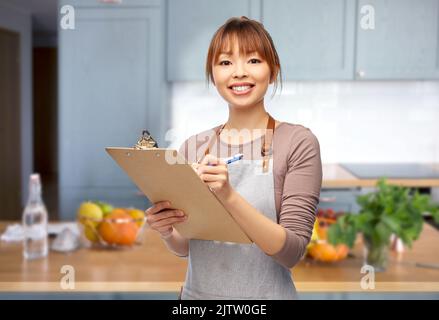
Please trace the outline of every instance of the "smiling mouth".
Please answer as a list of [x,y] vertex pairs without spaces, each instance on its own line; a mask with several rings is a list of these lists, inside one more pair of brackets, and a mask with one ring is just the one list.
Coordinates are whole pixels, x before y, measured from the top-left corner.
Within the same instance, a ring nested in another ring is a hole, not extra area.
[[251,84],[245,84],[247,85],[242,85],[230,86],[229,88],[234,94],[239,95],[243,95],[249,93],[255,85]]

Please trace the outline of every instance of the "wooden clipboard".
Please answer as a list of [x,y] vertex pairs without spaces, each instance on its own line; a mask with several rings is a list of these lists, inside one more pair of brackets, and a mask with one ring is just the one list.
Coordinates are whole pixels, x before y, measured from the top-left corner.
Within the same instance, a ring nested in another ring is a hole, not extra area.
[[174,149],[154,148],[141,150],[133,148],[125,148],[107,147],[106,151],[126,173],[152,203],[166,200],[170,201],[172,207],[183,210],[188,216],[188,220],[174,226],[181,235],[189,239],[211,240],[240,243],[252,243],[230,214],[200,178],[186,159]]

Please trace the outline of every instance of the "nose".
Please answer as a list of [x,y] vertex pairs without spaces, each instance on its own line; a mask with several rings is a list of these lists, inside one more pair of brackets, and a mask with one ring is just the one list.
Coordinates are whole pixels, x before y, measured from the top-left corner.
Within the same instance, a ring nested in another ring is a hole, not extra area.
[[234,68],[233,78],[243,78],[247,77],[247,72],[245,66],[245,64],[241,62],[239,62],[235,64],[235,70]]

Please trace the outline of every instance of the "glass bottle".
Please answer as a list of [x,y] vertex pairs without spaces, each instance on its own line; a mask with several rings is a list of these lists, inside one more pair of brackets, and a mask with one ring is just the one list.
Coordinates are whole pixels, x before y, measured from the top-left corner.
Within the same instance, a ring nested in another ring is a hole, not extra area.
[[48,216],[46,208],[42,199],[42,186],[39,174],[31,174],[29,181],[29,196],[27,204],[23,212],[22,219],[22,223],[24,232],[23,253],[25,259],[36,259],[46,257],[48,253],[48,233],[47,228],[48,220]]

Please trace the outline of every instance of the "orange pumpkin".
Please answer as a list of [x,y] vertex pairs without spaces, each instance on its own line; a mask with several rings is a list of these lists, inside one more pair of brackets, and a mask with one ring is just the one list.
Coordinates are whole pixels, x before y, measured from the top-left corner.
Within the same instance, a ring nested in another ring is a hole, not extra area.
[[348,255],[349,249],[345,244],[341,244],[334,246],[324,241],[325,242],[320,242],[312,244],[308,249],[308,254],[314,259],[319,261],[328,262],[334,262],[342,260]]
[[336,222],[335,214],[328,209],[329,214],[323,210],[319,211],[319,214],[316,220],[313,231],[312,240],[307,247],[307,254],[314,259],[319,261],[328,262],[334,262],[342,260],[348,255],[349,251],[349,247],[344,244],[340,244],[336,246],[331,245],[327,241],[327,232],[330,225]]

